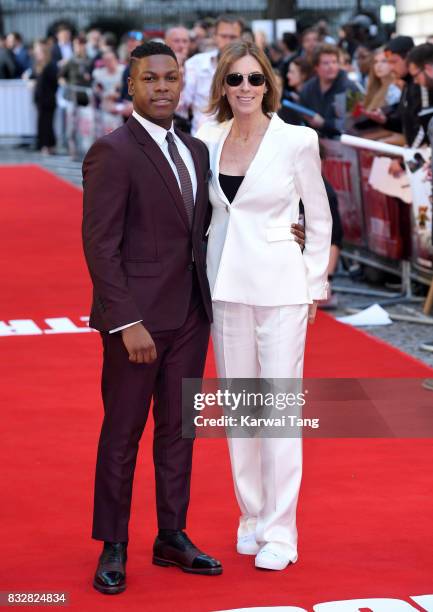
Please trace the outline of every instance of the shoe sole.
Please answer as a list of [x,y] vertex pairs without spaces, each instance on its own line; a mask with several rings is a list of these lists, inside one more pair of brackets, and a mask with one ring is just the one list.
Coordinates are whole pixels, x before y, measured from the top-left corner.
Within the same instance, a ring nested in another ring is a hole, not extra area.
[[204,569],[194,568],[189,568],[173,561],[162,559],[154,556],[152,559],[152,564],[162,567],[167,567],[171,566],[176,567],[187,573],[203,575],[219,575],[223,573],[223,567],[216,568]]
[[282,571],[291,565],[292,563],[290,560],[289,563],[283,567],[277,567],[279,568],[273,567],[269,567],[265,565],[258,565],[256,562],[255,567],[257,569],[268,571]]
[[252,549],[248,550],[241,550],[238,548],[236,549],[238,554],[242,555],[255,556],[259,553],[260,549],[259,547],[253,551]]
[[259,550],[258,550],[254,552],[249,552],[241,551],[237,550],[237,553],[241,555],[248,556],[256,556],[258,554]]
[[99,584],[95,581],[93,583],[93,587],[99,592],[106,595],[114,595],[122,593],[126,590],[126,584],[119,586],[111,586],[113,587],[107,586],[105,587]]

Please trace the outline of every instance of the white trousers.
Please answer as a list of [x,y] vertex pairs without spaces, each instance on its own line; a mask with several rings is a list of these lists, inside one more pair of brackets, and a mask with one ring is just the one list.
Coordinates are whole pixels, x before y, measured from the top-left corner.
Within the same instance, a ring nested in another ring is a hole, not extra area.
[[[270,542],[293,562],[297,560],[297,543],[296,510],[302,474],[302,438],[228,438],[235,493],[241,512],[238,533],[238,538],[254,532],[258,543],[262,545]],[[308,311],[308,304],[273,307],[252,306],[236,303],[214,301],[213,306],[213,318],[212,334],[218,378],[302,378]]]

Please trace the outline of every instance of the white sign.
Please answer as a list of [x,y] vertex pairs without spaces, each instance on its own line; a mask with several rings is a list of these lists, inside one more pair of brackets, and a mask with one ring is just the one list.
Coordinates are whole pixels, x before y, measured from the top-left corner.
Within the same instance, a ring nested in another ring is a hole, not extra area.
[[296,33],[296,19],[277,19],[276,22],[276,36],[277,40],[281,40],[283,38],[283,34],[287,32],[290,33]]
[[258,32],[262,32],[265,34],[268,45],[274,41],[274,24],[273,20],[253,20],[251,23],[251,28],[254,34]]
[[41,327],[33,319],[23,319],[4,321],[0,321],[0,337],[24,336],[33,335],[75,334],[78,333],[87,333],[95,331],[88,326],[89,317],[83,316],[78,319],[85,325],[77,325],[68,317],[59,317],[43,319],[47,327]]

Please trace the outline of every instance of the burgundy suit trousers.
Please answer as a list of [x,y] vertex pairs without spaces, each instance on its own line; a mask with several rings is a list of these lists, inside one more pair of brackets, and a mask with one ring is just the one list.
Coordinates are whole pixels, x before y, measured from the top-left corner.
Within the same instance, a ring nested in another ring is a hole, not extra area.
[[193,440],[182,438],[182,378],[202,378],[209,338],[209,322],[195,281],[193,287],[190,306],[186,320],[180,328],[173,331],[156,332],[152,334],[157,349],[157,360],[151,364],[135,364],[130,362],[120,333],[102,333],[103,351],[102,391],[104,406],[104,416],[99,443],[96,470],[93,525],[92,538],[113,542],[127,542],[134,472],[139,444],[148,416],[153,397],[154,435],[153,452],[155,475],[158,528],[163,529],[185,529],[189,501]]

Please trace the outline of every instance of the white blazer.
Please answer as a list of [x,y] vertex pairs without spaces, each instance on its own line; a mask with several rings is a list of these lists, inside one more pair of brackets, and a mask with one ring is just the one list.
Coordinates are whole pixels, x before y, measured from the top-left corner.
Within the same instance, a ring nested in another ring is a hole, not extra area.
[[[327,270],[329,258],[332,222],[328,199],[322,178],[317,133],[310,128],[286,124],[274,113],[258,150],[232,203],[229,203],[219,184],[219,164],[223,145],[230,131],[233,119],[221,124],[211,120],[202,126],[197,135],[209,148],[211,176],[209,184],[212,218],[209,230],[207,257],[207,271],[213,300],[227,301],[259,306],[277,306],[306,303],[311,303],[313,299],[324,299],[327,295]],[[291,233],[291,223],[298,221],[300,197],[305,208],[306,244],[303,252]]]

